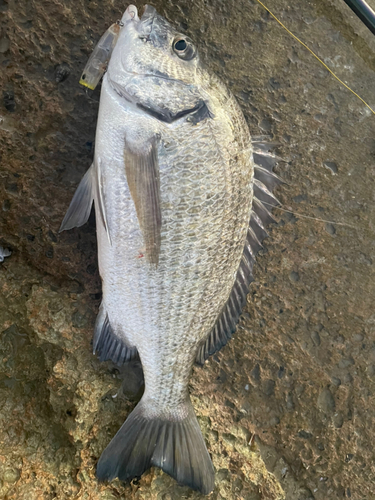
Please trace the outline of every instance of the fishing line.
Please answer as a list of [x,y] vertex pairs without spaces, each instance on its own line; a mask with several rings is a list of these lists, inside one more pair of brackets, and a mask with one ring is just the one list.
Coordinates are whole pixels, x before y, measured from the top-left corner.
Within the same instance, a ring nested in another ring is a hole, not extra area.
[[362,98],[346,84],[322,61],[310,48],[295,35],[267,8],[260,0],[255,0],[279,23],[282,28],[305,48],[327,69],[332,76],[348,90],[358,98],[375,116],[375,112],[366,101]]
[[273,209],[277,209],[291,214],[302,218],[313,220],[320,222],[328,223],[347,227],[355,229],[358,229],[358,226],[355,226],[345,223],[322,219],[314,217],[301,214],[281,207],[281,206],[274,205],[270,203],[264,202],[266,201],[261,201],[262,204],[270,206]]
[[91,101],[99,104],[100,102],[99,100],[95,99],[94,99],[89,95],[88,88],[85,88],[84,90],[87,98],[88,100],[92,100]]
[[[277,205],[272,204],[265,201],[261,201],[261,203],[270,207],[273,209],[277,209],[289,213],[298,217],[317,221],[327,223],[338,225],[355,229],[357,229],[361,226],[355,226],[345,223],[322,219],[311,216],[301,214],[281,207],[281,204]],[[268,142],[269,136],[260,136],[258,137],[254,136],[251,144],[255,147],[258,142],[272,146],[279,145],[276,143]],[[267,157],[275,159],[277,161],[281,161],[286,162],[288,161],[270,152],[260,151],[253,149],[253,153],[254,153],[267,158]],[[288,184],[288,183],[272,171],[272,174],[276,175],[283,184]],[[248,152],[250,148],[243,148],[239,153],[239,154]]]

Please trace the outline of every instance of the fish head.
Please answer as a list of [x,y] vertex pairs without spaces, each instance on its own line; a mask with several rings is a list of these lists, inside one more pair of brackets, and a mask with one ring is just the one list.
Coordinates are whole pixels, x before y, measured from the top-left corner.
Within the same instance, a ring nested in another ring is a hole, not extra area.
[[108,67],[108,80],[115,90],[129,100],[157,110],[168,108],[172,114],[195,105],[199,97],[199,83],[198,70],[201,66],[197,49],[191,39],[185,35],[180,33],[150,5],[146,5],[143,15],[139,18],[136,7],[132,5],[127,8],[122,18],[122,28]]

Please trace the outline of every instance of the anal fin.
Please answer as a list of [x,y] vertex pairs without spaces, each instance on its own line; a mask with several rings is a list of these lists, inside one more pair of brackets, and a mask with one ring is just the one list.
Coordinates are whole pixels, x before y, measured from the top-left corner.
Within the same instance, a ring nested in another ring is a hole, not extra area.
[[107,313],[101,304],[94,330],[93,349],[94,354],[99,353],[99,357],[100,361],[105,361],[110,360],[119,366],[126,362],[138,357],[138,352],[136,347],[127,346],[112,330]]

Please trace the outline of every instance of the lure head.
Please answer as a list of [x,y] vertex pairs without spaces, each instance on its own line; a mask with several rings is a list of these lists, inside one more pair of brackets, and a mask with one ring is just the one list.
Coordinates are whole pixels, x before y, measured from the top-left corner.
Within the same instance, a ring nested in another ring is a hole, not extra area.
[[106,69],[114,47],[117,41],[120,31],[120,25],[117,23],[111,25],[101,38],[95,47],[84,69],[79,83],[84,86],[92,90],[94,90],[102,77]]

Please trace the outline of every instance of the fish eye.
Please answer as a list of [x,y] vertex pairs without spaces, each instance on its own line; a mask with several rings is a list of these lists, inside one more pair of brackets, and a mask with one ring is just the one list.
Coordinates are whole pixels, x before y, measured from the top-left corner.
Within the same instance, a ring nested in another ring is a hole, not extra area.
[[188,37],[184,37],[184,38],[179,37],[174,39],[172,46],[174,51],[178,57],[182,59],[187,61],[192,59],[194,58],[196,54],[196,50],[193,44],[189,38]]
[[187,48],[187,44],[185,40],[178,40],[174,45],[174,49],[177,51],[183,51]]

